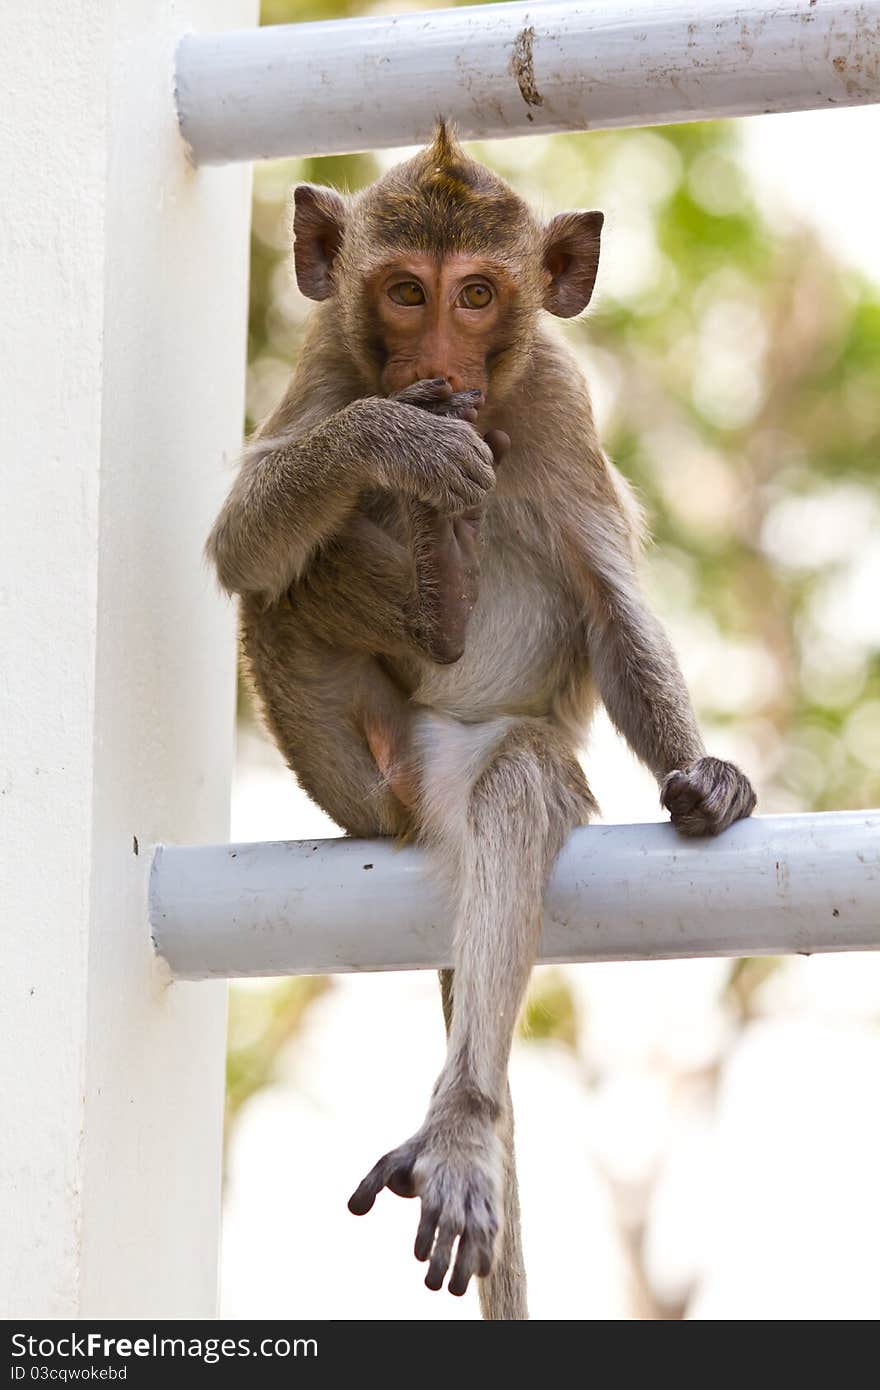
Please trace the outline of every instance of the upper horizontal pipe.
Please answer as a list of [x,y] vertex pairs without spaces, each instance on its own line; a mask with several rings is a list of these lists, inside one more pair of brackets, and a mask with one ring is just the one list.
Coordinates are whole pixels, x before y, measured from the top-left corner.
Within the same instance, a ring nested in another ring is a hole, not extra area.
[[508,3],[185,36],[177,54],[176,92],[181,130],[196,163],[217,163],[277,156],[332,154],[424,142],[439,114],[455,121],[464,139],[652,124],[871,103],[880,100],[880,0],[684,0],[542,0],[534,4]]
[[[773,954],[880,949],[880,810],[756,818],[738,823],[714,841],[685,840],[668,825],[589,826],[574,832],[559,859],[547,892],[540,960],[563,962]],[[186,979],[443,967],[451,964],[452,934],[449,909],[427,873],[424,853],[388,841],[339,840],[158,848],[151,872],[150,917],[154,943],[176,977]]]

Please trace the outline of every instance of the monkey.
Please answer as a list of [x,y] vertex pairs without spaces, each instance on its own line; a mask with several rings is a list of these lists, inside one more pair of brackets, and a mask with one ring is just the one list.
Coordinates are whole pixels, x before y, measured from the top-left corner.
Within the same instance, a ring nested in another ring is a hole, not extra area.
[[446,888],[453,927],[453,969],[440,973],[448,1052],[419,1130],[380,1158],[349,1199],[352,1213],[366,1214],[382,1189],[421,1200],[414,1255],[428,1266],[425,1285],[461,1296],[475,1276],[484,1318],[516,1321],[528,1317],[507,1070],[515,1024],[538,948],[544,888],[570,830],[594,817],[598,809],[578,756],[598,702],[658,781],[662,804],[684,836],[716,835],[755,808],[755,793],[739,767],[707,755],[677,658],[642,593],[638,570],[644,529],[634,493],[600,446],[583,372],[549,321],[576,317],[590,303],[598,268],[602,213],[571,210],[543,222],[502,178],[471,158],[442,120],[430,145],[355,195],[300,184],[293,198],[294,271],[300,291],[316,303],[288,392],[252,440],[206,545],[223,589],[239,596],[244,657],[269,730],[305,791],[353,836],[388,835],[424,844]]

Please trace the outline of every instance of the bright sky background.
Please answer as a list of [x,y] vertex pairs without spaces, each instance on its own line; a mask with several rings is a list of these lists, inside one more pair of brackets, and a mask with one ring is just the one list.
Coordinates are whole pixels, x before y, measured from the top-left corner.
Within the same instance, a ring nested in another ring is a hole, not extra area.
[[880,105],[745,119],[740,123],[749,166],[769,205],[790,209],[815,223],[836,253],[880,281]]

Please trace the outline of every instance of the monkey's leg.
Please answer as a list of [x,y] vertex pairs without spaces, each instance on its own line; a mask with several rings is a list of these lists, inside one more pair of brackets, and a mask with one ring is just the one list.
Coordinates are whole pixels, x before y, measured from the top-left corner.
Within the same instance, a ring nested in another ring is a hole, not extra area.
[[[338,672],[337,690],[350,705],[381,775],[404,806],[412,807],[417,795],[417,780],[410,756],[411,710],[405,697],[375,660],[376,653],[393,658],[406,667],[416,653],[440,661],[457,659],[462,653],[466,626],[478,583],[479,510],[451,518],[419,505],[407,548],[390,531],[362,513],[354,515],[340,538],[329,545],[279,608],[287,613],[285,643],[312,639],[318,664],[327,663]],[[438,644],[448,642],[450,633],[455,634],[456,650]]]
[[[503,1212],[497,1247],[490,1272],[479,1284],[479,1296],[482,1314],[485,1320],[528,1320],[527,1280],[522,1247],[519,1192],[516,1166],[513,1109],[509,1085],[506,1085],[504,1106],[499,1125],[503,1148]],[[445,1024],[448,1036],[451,1027],[454,1004],[454,970],[442,970],[439,975]]]
[[408,619],[416,586],[412,555],[404,544],[368,516],[356,512],[338,538],[328,544],[302,580],[291,588],[282,605],[293,614],[292,621],[309,630],[317,641],[348,651],[396,656],[412,651]]
[[339,649],[321,640],[287,602],[265,609],[256,601],[245,599],[242,605],[242,635],[246,660],[267,724],[276,743],[305,790],[335,822],[351,834],[359,836],[407,834],[412,817],[392,786],[393,770],[388,763],[382,771],[369,747],[368,728],[381,730],[393,749],[405,748],[411,715],[406,699],[369,653]]
[[410,503],[408,508],[406,544],[365,515],[356,513],[338,539],[327,546],[306,577],[291,590],[291,600],[307,625],[347,648],[406,658],[416,652],[443,665],[459,659],[463,651],[467,624],[479,590],[479,532],[483,508],[474,508],[450,517],[424,504]]
[[[242,607],[245,648],[270,729],[306,789],[338,822],[354,833],[400,833],[401,812],[417,800],[417,779],[410,755],[412,711],[405,694],[376,660],[377,653],[406,661],[414,651],[413,617],[420,612],[421,596],[442,596],[422,630],[428,635],[439,612],[451,616],[460,600],[450,597],[448,563],[476,563],[476,521],[460,547],[452,531],[469,523],[425,509],[430,538],[418,558],[389,531],[361,512],[353,516],[338,539],[328,544],[307,573],[282,600],[268,607],[246,597]],[[431,546],[448,532],[452,540],[443,553]],[[369,823],[370,808],[376,808],[377,823]],[[394,808],[389,793],[403,804]]]
[[508,1061],[514,1027],[539,941],[543,895],[550,868],[569,831],[596,809],[577,760],[560,733],[541,720],[500,720],[491,725],[469,727],[426,715],[421,731],[422,825],[426,838],[439,846],[450,881],[455,885],[455,1000],[447,1057],[422,1127],[410,1140],[381,1159],[352,1196],[350,1207],[358,1215],[369,1210],[381,1188],[421,1198],[422,1211],[415,1249],[417,1258],[430,1261],[425,1284],[434,1289],[441,1287],[459,1239],[449,1291],[463,1293],[473,1273],[485,1279],[491,1271],[499,1227],[504,1163],[502,1135]]

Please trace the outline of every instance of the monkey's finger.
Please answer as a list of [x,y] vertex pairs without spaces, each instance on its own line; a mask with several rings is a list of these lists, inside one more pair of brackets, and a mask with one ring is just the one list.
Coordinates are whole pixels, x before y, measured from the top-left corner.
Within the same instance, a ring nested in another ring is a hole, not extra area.
[[701,797],[700,787],[690,780],[685,772],[675,770],[666,777],[661,794],[661,803],[675,815],[685,815],[693,811]]
[[462,460],[464,474],[482,488],[488,490],[495,486],[495,462],[491,448],[471,427],[467,427],[471,438],[464,442],[471,447],[466,448]]
[[459,1241],[455,1263],[448,1287],[449,1293],[457,1297],[464,1295],[472,1276],[486,1264],[488,1256],[484,1253],[481,1259],[477,1240],[466,1231]]
[[445,490],[449,499],[449,512],[458,514],[480,506],[485,502],[486,494],[492,490],[495,482],[494,469],[477,457],[462,462],[457,469],[451,470],[444,476]]
[[454,394],[451,384],[444,378],[435,378],[420,381],[412,384],[394,394],[393,399],[403,404],[424,407],[450,401]]
[[423,1199],[421,1215],[414,1246],[414,1257],[421,1262],[428,1260],[433,1247],[439,1212],[439,1208]]
[[681,834],[690,838],[703,838],[717,833],[717,827],[711,820],[698,813],[686,815],[673,815],[672,822],[676,830]]
[[435,1292],[441,1288],[451,1260],[453,1244],[458,1233],[455,1224],[447,1218],[441,1221],[424,1285]]
[[446,377],[436,377],[438,378],[424,379],[415,383],[406,390],[436,401],[443,401],[451,399],[455,394],[451,383]]
[[356,1215],[365,1215],[372,1209],[377,1195],[386,1185],[390,1172],[390,1157],[386,1154],[375,1165],[359,1185],[348,1201],[348,1210]]
[[511,446],[510,436],[503,431],[495,429],[487,432],[484,438],[492,453],[495,467],[501,462],[509,451]]
[[484,403],[483,393],[478,387],[458,392],[453,392],[450,396],[428,406],[432,413],[449,418],[463,419],[471,423],[475,421],[477,413]]
[[479,410],[485,401],[481,388],[469,388],[460,391],[454,392],[450,399],[450,405],[457,410],[470,409]]
[[444,418],[462,421],[472,425],[476,423],[478,416],[478,407],[469,404],[463,405],[457,405],[454,397],[451,401],[442,403],[431,409],[429,413]]

